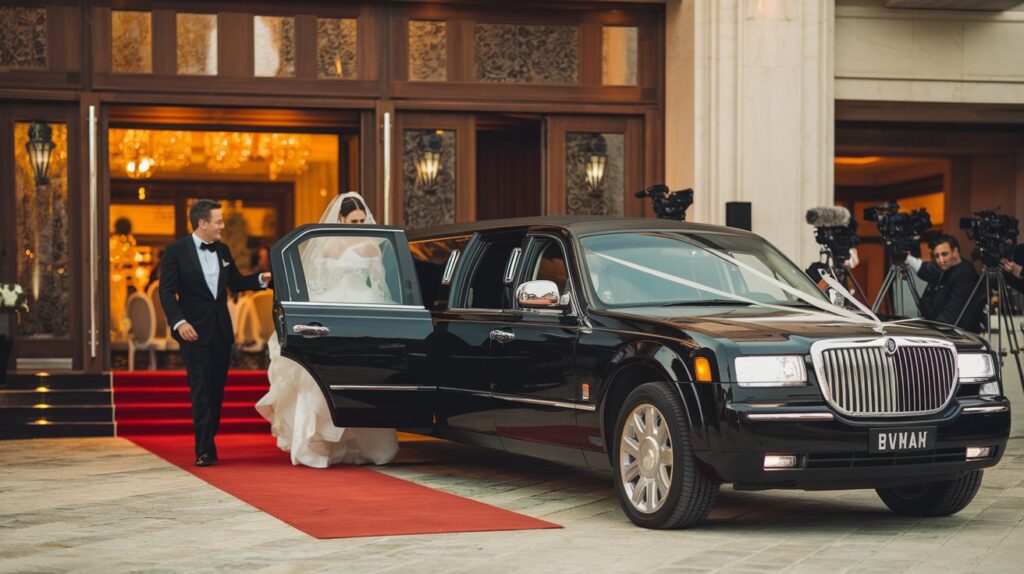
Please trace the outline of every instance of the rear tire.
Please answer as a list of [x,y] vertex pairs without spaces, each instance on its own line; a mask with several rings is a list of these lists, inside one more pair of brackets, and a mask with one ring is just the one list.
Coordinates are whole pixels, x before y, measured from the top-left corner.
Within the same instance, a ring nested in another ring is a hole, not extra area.
[[938,482],[895,488],[875,489],[881,499],[894,513],[906,516],[921,517],[930,517],[945,516],[957,513],[970,504],[980,487],[983,476],[983,470],[973,470],[952,481]]
[[623,510],[633,523],[642,527],[656,529],[685,528],[703,521],[712,510],[720,485],[698,471],[691,447],[689,421],[684,405],[668,383],[644,383],[628,395],[617,416],[612,452],[614,482]]

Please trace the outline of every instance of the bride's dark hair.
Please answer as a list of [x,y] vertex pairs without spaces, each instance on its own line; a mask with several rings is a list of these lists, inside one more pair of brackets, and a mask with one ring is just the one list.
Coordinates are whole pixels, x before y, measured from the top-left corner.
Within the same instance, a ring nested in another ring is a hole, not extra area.
[[339,211],[340,215],[339,219],[346,217],[354,211],[359,210],[366,211],[362,203],[362,202],[353,197],[347,197],[342,200]]

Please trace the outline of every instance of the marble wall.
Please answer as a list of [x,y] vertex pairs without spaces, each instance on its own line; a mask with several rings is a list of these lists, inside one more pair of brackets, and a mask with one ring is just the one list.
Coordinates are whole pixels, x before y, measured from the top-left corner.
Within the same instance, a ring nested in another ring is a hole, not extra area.
[[1002,12],[886,9],[883,0],[838,0],[835,17],[835,94],[837,99],[919,102],[1024,103],[1024,5]]

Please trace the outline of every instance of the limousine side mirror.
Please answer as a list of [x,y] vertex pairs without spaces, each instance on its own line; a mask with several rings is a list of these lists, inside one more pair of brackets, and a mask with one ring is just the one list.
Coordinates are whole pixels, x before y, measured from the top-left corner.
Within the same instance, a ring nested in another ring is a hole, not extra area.
[[515,293],[517,302],[521,307],[535,309],[549,309],[562,307],[561,298],[558,287],[554,282],[547,280],[537,280],[524,283],[517,288]]

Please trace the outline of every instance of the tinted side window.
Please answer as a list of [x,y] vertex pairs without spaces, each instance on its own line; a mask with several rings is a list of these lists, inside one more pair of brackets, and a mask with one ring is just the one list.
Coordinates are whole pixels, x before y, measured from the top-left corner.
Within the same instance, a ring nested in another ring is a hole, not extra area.
[[429,309],[439,309],[447,306],[448,290],[441,282],[443,273],[452,251],[457,249],[463,252],[471,236],[461,236],[410,242],[410,249],[419,281],[423,303]]
[[493,309],[510,308],[509,290],[503,282],[503,276],[510,256],[514,248],[520,247],[522,240],[522,235],[518,234],[514,236],[504,236],[492,238],[485,238],[482,243],[482,252],[476,260],[475,268],[465,296],[465,307],[470,308]]
[[568,271],[564,253],[561,245],[558,241],[547,238],[539,238],[536,243],[536,247],[533,252],[535,256],[527,269],[526,280],[548,280],[553,282],[558,286],[560,294],[565,292],[568,279]]

